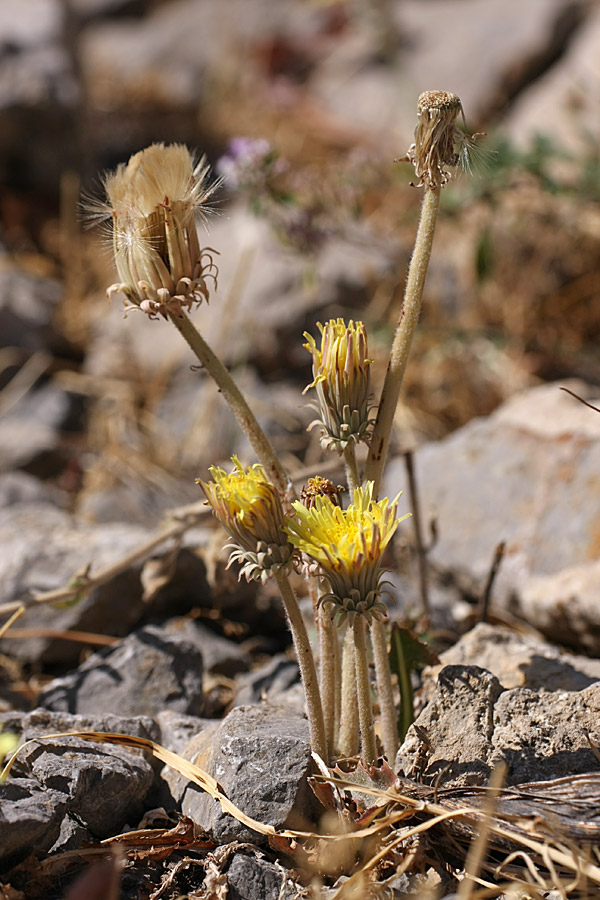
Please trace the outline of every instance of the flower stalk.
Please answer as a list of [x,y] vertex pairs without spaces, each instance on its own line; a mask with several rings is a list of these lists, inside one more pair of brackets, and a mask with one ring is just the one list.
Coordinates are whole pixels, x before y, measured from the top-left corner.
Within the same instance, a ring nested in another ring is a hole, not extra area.
[[378,496],[383,472],[388,454],[394,418],[413,338],[419,318],[423,294],[431,253],[442,187],[451,179],[452,173],[448,171],[462,165],[464,169],[469,167],[469,151],[477,134],[470,137],[455,125],[459,115],[464,116],[460,99],[454,94],[443,91],[426,91],[420,95],[418,102],[418,119],[415,131],[415,140],[402,160],[413,164],[418,181],[416,186],[424,188],[420,219],[414,248],[410,263],[402,307],[395,334],[372,435],[365,473],[365,478],[374,482],[374,496]]
[[218,467],[210,467],[212,481],[198,480],[216,517],[232,539],[229,564],[234,561],[241,562],[240,577],[265,583],[271,577],[275,578],[280,592],[294,644],[304,686],[312,748],[324,761],[328,762],[327,743],[316,669],[305,625],[296,597],[288,577],[292,567],[294,551],[285,530],[285,519],[281,498],[274,485],[268,479],[264,469],[259,463],[244,470],[238,459],[233,457],[234,469],[230,474]]
[[170,319],[192,350],[203,367],[213,379],[235,416],[241,428],[248,439],[267,474],[283,498],[290,498],[293,494],[293,488],[289,478],[269,441],[232,376],[199,332],[186,314],[182,312],[180,315],[169,314]]

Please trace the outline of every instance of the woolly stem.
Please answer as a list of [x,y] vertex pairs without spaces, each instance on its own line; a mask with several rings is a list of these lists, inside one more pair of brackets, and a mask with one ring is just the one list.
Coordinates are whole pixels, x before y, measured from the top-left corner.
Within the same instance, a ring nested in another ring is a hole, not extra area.
[[356,444],[352,442],[346,445],[343,451],[344,464],[348,490],[351,497],[354,490],[360,486],[360,479],[356,457]]
[[333,757],[337,727],[336,714],[337,657],[339,657],[337,628],[329,615],[321,605],[318,614],[319,637],[320,643],[320,686],[326,739],[329,759]]
[[413,337],[419,317],[423,292],[430,258],[441,191],[440,186],[425,188],[418,230],[409,269],[402,308],[397,326],[370,444],[370,448],[366,466],[365,479],[374,481],[374,497],[378,496],[383,471],[387,457],[395,413]]
[[181,315],[168,314],[170,319],[188,344],[202,365],[213,379],[236,417],[240,426],[249,440],[267,475],[283,498],[289,498],[293,491],[291,483],[274,451],[272,446],[255,417],[230,373],[208,345],[186,314],[182,311]]
[[379,701],[384,752],[390,765],[393,766],[398,747],[397,713],[394,701],[393,690],[388,654],[386,633],[384,624],[380,621],[374,620],[371,626],[371,636],[377,683],[377,692]]
[[354,619],[353,630],[355,656],[356,682],[361,740],[361,753],[364,763],[375,764],[377,759],[369,676],[365,630],[365,622],[362,616],[357,615]]
[[321,700],[315,665],[304,621],[294,592],[292,588],[287,575],[280,571],[274,574],[279,588],[290,628],[303,683],[306,701],[312,748],[327,764],[328,760],[327,745]]
[[355,656],[353,634],[352,628],[347,626],[343,645],[342,660],[340,727],[338,743],[338,754],[343,757],[351,757],[357,755],[359,742],[359,724],[357,698],[355,670]]

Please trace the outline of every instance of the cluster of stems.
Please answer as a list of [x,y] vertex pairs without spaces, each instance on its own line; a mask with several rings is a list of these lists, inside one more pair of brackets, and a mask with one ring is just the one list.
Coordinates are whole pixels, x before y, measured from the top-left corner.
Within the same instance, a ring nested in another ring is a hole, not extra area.
[[[207,298],[206,271],[197,240],[190,236],[190,216],[213,191],[201,188],[206,168],[186,164],[185,155],[177,151],[178,170],[161,195],[160,214],[132,200],[136,183],[155,182],[158,148],[152,148],[153,169],[146,168],[143,152],[109,184],[121,205],[113,211],[117,263],[124,282],[112,288],[125,292],[129,306],[172,321],[232,410],[260,462],[259,472],[246,473],[236,460],[235,486],[220,469],[213,484],[201,482],[213,510],[233,538],[236,558],[243,560],[246,577],[274,578],[280,591],[304,683],[313,751],[326,761],[360,754],[365,762],[373,765],[379,756],[375,733],[369,655],[374,661],[381,740],[385,756],[392,765],[398,746],[397,711],[388,655],[381,557],[396,528],[396,501],[378,500],[400,390],[420,309],[442,186],[449,176],[445,168],[458,164],[454,154],[454,124],[461,107],[458,98],[444,92],[428,92],[419,99],[419,124],[407,158],[414,164],[424,194],[419,228],[408,274],[405,295],[379,403],[370,407],[369,370],[364,325],[339,319],[321,326],[321,346],[309,334],[307,348],[313,356],[314,389],[323,449],[343,455],[348,487],[354,501],[345,511],[339,506],[333,485],[318,485],[304,502],[296,500],[291,480],[229,371],[211,349],[186,311]],[[319,645],[319,674],[289,573],[293,565],[303,564],[314,603]],[[287,524],[272,533],[269,510],[276,509],[266,486],[272,486]],[[369,448],[363,473],[357,463],[356,446],[362,440]],[[242,498],[245,477],[251,479],[252,497]],[[178,225],[178,210],[185,212],[185,227]],[[151,208],[154,194],[148,189],[148,203]]]

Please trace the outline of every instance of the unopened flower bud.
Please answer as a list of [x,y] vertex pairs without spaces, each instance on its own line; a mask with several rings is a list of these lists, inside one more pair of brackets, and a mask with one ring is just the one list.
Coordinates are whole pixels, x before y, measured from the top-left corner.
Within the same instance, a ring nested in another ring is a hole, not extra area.
[[372,360],[367,357],[367,336],[363,323],[350,321],[347,326],[342,318],[331,320],[324,325],[317,323],[321,336],[320,348],[311,334],[305,333],[308,343],[304,345],[313,357],[313,381],[304,391],[315,388],[317,395],[317,402],[313,404],[321,416],[308,426],[321,425],[321,443],[324,448],[334,450],[341,453],[349,443],[369,442],[372,420],[369,415],[370,379],[370,367]]

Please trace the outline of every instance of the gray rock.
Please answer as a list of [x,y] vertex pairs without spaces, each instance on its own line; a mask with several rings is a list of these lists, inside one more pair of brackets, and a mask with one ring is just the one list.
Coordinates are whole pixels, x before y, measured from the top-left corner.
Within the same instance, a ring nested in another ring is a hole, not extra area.
[[[154,781],[154,771],[159,765],[148,755],[132,749],[106,744],[96,744],[79,739],[63,737],[33,744],[21,750],[10,777],[0,788],[0,867],[10,867],[32,852],[40,857],[51,851],[78,849],[84,840],[106,836],[123,826],[126,820],[135,824],[141,813],[145,799]],[[157,725],[149,718],[129,719],[117,716],[94,717],[66,715],[39,709],[27,714],[9,713],[0,715],[0,730],[21,734],[24,741],[45,735],[69,731],[95,731],[126,734],[156,741],[158,734]]]
[[535,637],[522,634],[502,626],[480,623],[465,635],[452,647],[440,655],[440,665],[424,670],[424,680],[435,679],[443,667],[451,665],[476,665],[488,670],[496,677],[504,688],[524,687],[539,691],[577,691],[588,687],[600,680],[600,661],[566,653]]
[[[31,594],[65,587],[90,563],[94,573],[115,563],[148,539],[149,531],[138,526],[116,524],[91,526],[75,519],[67,513],[49,505],[27,503],[0,510],[0,544],[3,550],[0,560],[0,602],[22,601]],[[140,578],[141,563],[131,567],[92,591],[77,604],[61,609],[47,603],[29,608],[18,624],[22,627],[45,627],[59,630],[74,629],[99,633],[126,634],[147,610],[143,605]],[[12,640],[8,637],[0,642],[0,650],[25,661],[48,662],[76,662],[81,648],[74,642],[45,637]]]
[[553,66],[527,86],[515,100],[504,119],[503,128],[511,139],[522,146],[528,146],[537,135],[546,135],[559,147],[576,154],[588,154],[591,141],[597,143],[600,137],[600,131],[594,105],[600,89],[600,79],[595,64],[600,52],[600,9],[590,4],[588,20],[573,37],[565,51]]
[[0,473],[0,508],[6,509],[7,507],[30,503],[35,504],[46,503],[63,508],[66,504],[66,498],[63,492],[45,483],[32,475],[19,471]]
[[129,717],[109,714],[101,716],[95,715],[76,715],[68,713],[50,711],[41,707],[27,713],[11,712],[0,714],[0,731],[10,731],[21,735],[24,741],[47,734],[71,731],[95,731],[125,734],[158,742],[160,734],[159,728],[152,718],[141,716]]
[[[249,816],[263,823],[279,827],[285,824],[297,824],[311,816],[311,798],[306,779],[311,767],[309,732],[306,720],[282,708],[265,705],[235,708],[218,726],[202,732],[183,755],[193,754],[192,761],[214,777],[230,800]],[[264,843],[266,838],[247,828],[222,810],[219,804],[194,785],[188,785],[182,800],[182,811],[210,833],[217,842],[224,843],[235,839]]]
[[127,823],[135,824],[142,815],[145,799],[154,781],[154,773],[151,765],[142,758],[123,747],[90,743],[78,738],[65,737],[51,739],[24,747],[20,752],[15,768],[17,774],[35,778],[43,787],[59,791],[67,796],[69,814],[85,825],[96,838],[104,838]]
[[148,0],[70,0],[70,9],[80,22],[85,22],[95,19],[100,19],[115,16],[129,16],[140,15],[147,10],[150,4]]
[[41,477],[54,475],[64,466],[65,456],[59,445],[60,435],[72,412],[71,398],[51,381],[30,391],[3,417],[0,435],[0,471],[7,471],[16,468],[22,468]]
[[0,58],[0,108],[29,107],[49,104],[63,106],[73,104],[77,98],[77,87],[67,49],[63,41],[64,7],[55,0],[30,0],[25,5],[18,0],[5,0],[0,9],[0,32],[4,38]]
[[181,638],[193,644],[201,651],[205,672],[221,675],[231,678],[240,673],[248,670],[251,662],[250,655],[243,650],[238,644],[219,635],[199,622],[181,617],[181,619],[171,619],[165,626],[168,634]]
[[205,703],[202,683],[203,669],[202,656],[198,648],[185,639],[169,635],[165,630],[155,626],[146,626],[130,635],[117,645],[92,655],[76,670],[65,677],[56,679],[40,694],[39,703],[49,709],[73,713],[116,714],[136,716],[153,715],[166,708],[183,713],[201,716]]
[[67,808],[68,798],[63,792],[43,787],[35,778],[11,778],[0,785],[0,869],[6,869],[19,862],[35,850],[41,855],[47,852],[58,839]]
[[[514,396],[488,418],[475,420],[440,442],[427,444],[416,453],[416,466],[424,517],[437,516],[439,538],[428,556],[435,569],[456,582],[468,595],[481,595],[497,544],[504,539],[507,548],[494,587],[493,604],[527,618],[548,637],[592,651],[600,651],[600,607],[593,600],[593,575],[597,570],[597,512],[600,505],[600,417],[558,388],[565,383],[544,385]],[[405,485],[404,463],[394,459],[385,478],[385,492],[392,497]],[[580,394],[586,395],[586,385],[566,383]]]
[[[427,782],[440,778],[439,787],[485,784],[495,763],[504,759],[508,764],[507,784],[547,780],[596,770],[597,762],[588,742],[587,733],[594,739],[600,707],[600,682],[578,691],[539,693],[523,687],[504,690],[494,675],[480,667],[455,665],[441,669],[433,696],[415,722],[427,735],[432,749],[424,776]],[[396,768],[410,775],[421,746],[420,738],[412,725],[396,759]]]
[[[548,58],[563,46],[577,21],[576,4],[563,0],[533,0],[524,7],[516,0],[488,0],[484,5],[477,0],[405,0],[387,7],[389,14],[377,22],[375,9],[362,9],[362,19],[336,37],[325,59],[314,70],[309,85],[319,102],[334,114],[339,122],[346,123],[358,132],[376,136],[381,143],[393,137],[403,139],[402,152],[408,147],[416,122],[416,98],[422,91],[444,86],[461,96],[468,121],[476,121],[509,92],[514,93],[544,59]],[[474,79],[471,61],[479,57],[485,46],[486,64]],[[382,53],[388,44],[386,65],[382,65]]]
[[228,896],[229,900],[295,900],[298,896],[298,885],[293,882],[289,872],[280,865],[271,862],[256,855],[250,856],[239,853],[235,853],[227,871]]
[[176,712],[167,709],[159,712],[154,717],[160,731],[159,743],[168,749],[176,753],[181,753],[199,733],[206,728],[215,726],[215,720]]
[[[63,293],[63,287],[58,281],[38,276],[4,264],[0,269],[0,345],[16,347],[30,351],[45,350],[56,343],[57,337],[52,324],[52,318]],[[15,1],[14,6],[21,5]]]
[[304,696],[299,669],[297,662],[282,654],[277,654],[263,665],[246,674],[240,676],[236,679],[237,685],[234,698],[234,706],[244,706],[256,704],[264,701],[291,709],[300,715],[304,713]]

